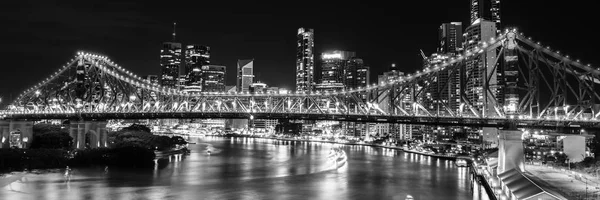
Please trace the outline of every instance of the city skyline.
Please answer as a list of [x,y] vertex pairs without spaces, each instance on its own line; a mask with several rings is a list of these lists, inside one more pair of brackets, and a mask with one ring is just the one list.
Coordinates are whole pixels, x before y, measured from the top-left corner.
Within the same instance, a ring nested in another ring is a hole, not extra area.
[[[415,22],[424,22],[417,25],[403,20],[399,13],[391,14],[388,20],[381,20],[380,23],[407,23],[399,29],[410,28],[412,33],[389,31],[390,27],[376,27],[367,23],[371,20],[380,19],[380,14],[375,17],[345,21],[315,22],[323,17],[317,13],[309,19],[299,19],[281,11],[266,12],[256,8],[255,13],[242,13],[232,10],[221,22],[231,21],[229,17],[249,15],[249,19],[239,20],[246,22],[252,19],[262,19],[271,16],[281,16],[286,19],[295,19],[288,22],[273,20],[268,20],[240,27],[220,25],[207,31],[202,31],[191,29],[197,24],[176,16],[171,19],[149,20],[158,17],[147,10],[123,11],[118,8],[110,8],[116,13],[135,13],[131,19],[120,22],[113,17],[101,15],[95,17],[83,15],[83,19],[100,22],[85,26],[61,22],[64,29],[75,29],[82,26],[76,34],[65,31],[47,32],[47,39],[32,30],[20,27],[8,30],[8,34],[14,34],[18,31],[27,32],[21,36],[15,36],[16,41],[7,43],[9,48],[15,51],[4,54],[21,62],[8,60],[6,65],[17,66],[6,73],[11,75],[0,77],[3,86],[0,94],[4,101],[8,101],[23,89],[28,87],[62,65],[64,60],[78,50],[94,51],[109,57],[139,75],[160,74],[160,68],[157,53],[162,42],[171,40],[172,22],[177,21],[177,38],[183,45],[194,44],[203,44],[211,47],[211,59],[216,64],[228,66],[228,73],[227,85],[233,85],[235,80],[231,75],[235,73],[235,63],[238,59],[253,57],[262,64],[255,70],[256,80],[261,80],[269,85],[293,89],[295,42],[294,34],[298,27],[314,28],[315,32],[315,56],[327,50],[341,49],[358,52],[371,69],[371,79],[387,70],[391,63],[396,63],[400,70],[410,73],[420,68],[421,61],[418,50],[423,49],[428,55],[434,52],[437,47],[437,30],[440,24],[456,21],[468,24],[469,1],[450,6],[457,9],[445,15],[433,13],[437,9],[444,9],[445,2],[431,8],[431,13]],[[511,5],[511,2],[502,2],[503,25],[508,26],[515,25],[538,41],[553,41],[551,47],[563,50],[568,54],[582,56],[577,58],[595,65],[594,57],[584,49],[579,50],[569,45],[585,42],[578,38],[562,41],[558,35],[566,34],[567,30],[557,30],[550,22],[561,23],[555,20],[535,21],[535,16],[528,17],[528,21],[519,21],[518,10],[530,10],[536,7],[528,4]],[[46,28],[44,24],[53,23],[64,16],[47,19],[31,14],[32,21],[41,28]],[[562,20],[585,25],[587,19],[573,20],[582,17],[586,13],[573,13],[573,16],[561,16]],[[89,30],[97,26],[106,28],[104,33],[89,34]],[[24,83],[16,87],[6,87],[18,79],[11,77],[24,77],[17,80]],[[265,44],[268,49],[261,51],[252,51],[256,46]],[[544,10],[548,13],[562,5],[552,5]],[[315,60],[316,74],[321,74],[319,61]],[[247,34],[257,35],[269,33],[255,38],[243,37]],[[346,26],[349,24],[359,24],[360,30]],[[423,36],[413,39],[404,39],[415,34]],[[76,9],[60,8],[77,14]],[[273,24],[280,25],[274,28],[264,28]],[[45,13],[59,12],[49,8]],[[138,5],[130,2],[123,7]],[[35,10],[37,8],[26,8],[22,11]],[[378,9],[364,9],[372,13]],[[18,70],[28,66],[31,70]],[[38,49],[30,47],[39,43]],[[551,19],[559,19],[555,16],[547,16]],[[114,29],[123,26],[124,30]],[[544,23],[547,28],[540,28]],[[140,37],[132,37],[137,33]],[[223,37],[213,37],[215,34]],[[597,42],[592,39],[591,44]]]

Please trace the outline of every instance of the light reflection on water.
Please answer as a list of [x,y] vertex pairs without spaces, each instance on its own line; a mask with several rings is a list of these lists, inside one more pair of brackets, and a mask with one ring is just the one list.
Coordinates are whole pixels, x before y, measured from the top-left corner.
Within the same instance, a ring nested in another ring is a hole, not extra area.
[[[0,179],[0,199],[192,199],[403,199],[410,194],[416,199],[473,199],[468,169],[456,167],[453,161],[374,147],[333,144],[270,140],[271,139],[206,137],[192,140],[197,143],[189,146],[192,153],[186,156],[179,155],[171,157],[168,164],[155,170],[125,170],[111,169],[105,176],[103,168],[75,169],[71,182],[65,182],[62,173],[51,173],[39,175],[28,174],[8,183],[4,179]],[[345,151],[348,163],[337,169],[328,158],[329,150],[334,147],[339,147]],[[209,156],[205,151],[209,145],[215,149]]]

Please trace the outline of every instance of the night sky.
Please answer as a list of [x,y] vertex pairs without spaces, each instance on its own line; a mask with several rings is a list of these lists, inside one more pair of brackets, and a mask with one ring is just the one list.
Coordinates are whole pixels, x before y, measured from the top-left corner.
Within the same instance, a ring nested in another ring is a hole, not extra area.
[[[57,3],[49,1],[13,1],[0,3],[1,49],[0,95],[5,103],[25,89],[40,81],[66,63],[79,49],[105,55],[139,75],[160,74],[159,53],[162,42],[171,40],[172,23],[177,21],[177,40],[182,43],[208,45],[211,49],[211,63],[227,66],[227,85],[235,85],[236,59],[254,58],[255,78],[270,85],[293,89],[295,85],[296,32],[299,27],[314,28],[315,33],[316,62],[321,52],[334,49],[354,51],[371,67],[371,81],[376,80],[377,75],[387,70],[391,63],[396,63],[403,71],[412,72],[421,67],[420,48],[428,55],[437,47],[437,29],[442,22],[461,21],[466,28],[469,18],[469,0],[435,1],[386,1],[387,3],[371,1],[361,2],[343,1],[326,3],[315,1],[285,1],[257,3],[253,1],[242,3],[221,0],[221,5],[197,0],[189,4],[172,1],[138,1],[125,0],[112,3],[99,3],[104,1],[61,1]],[[526,35],[584,62],[600,67],[600,60],[595,53],[600,45],[598,38],[598,10],[593,1],[578,1],[572,4],[540,0],[514,1],[503,0],[501,9],[503,26],[515,26]]]

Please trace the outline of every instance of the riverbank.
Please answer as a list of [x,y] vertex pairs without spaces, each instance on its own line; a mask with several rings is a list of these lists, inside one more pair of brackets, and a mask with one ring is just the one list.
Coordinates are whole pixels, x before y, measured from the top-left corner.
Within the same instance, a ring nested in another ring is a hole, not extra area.
[[[311,142],[330,143],[335,144],[352,145],[356,145],[376,147],[391,149],[404,151],[405,152],[418,154],[428,156],[439,158],[450,159],[456,159],[461,156],[450,156],[446,155],[434,154],[407,149],[403,148],[403,147],[374,144],[363,143],[349,142],[341,142],[326,140],[321,140],[301,139],[287,138],[265,137],[256,136],[236,135],[207,135],[205,136],[224,137],[229,137],[252,138],[257,138],[270,139],[284,141],[294,141]],[[463,158],[471,160],[468,156]]]
[[186,147],[178,147],[180,148],[175,148],[170,150],[160,151],[155,151],[155,159],[157,159],[167,157],[172,155],[189,153],[191,151]]

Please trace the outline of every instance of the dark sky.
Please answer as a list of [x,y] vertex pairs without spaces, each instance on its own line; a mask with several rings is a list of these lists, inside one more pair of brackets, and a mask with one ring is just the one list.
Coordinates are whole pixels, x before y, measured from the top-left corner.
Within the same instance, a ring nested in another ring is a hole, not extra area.
[[[79,50],[91,51],[108,56],[114,61],[140,75],[159,74],[159,51],[161,42],[171,40],[172,22],[177,21],[177,39],[184,44],[194,43],[211,46],[211,63],[227,65],[228,85],[235,84],[235,69],[237,59],[255,58],[255,73],[258,79],[272,86],[294,88],[296,33],[299,27],[315,28],[316,58],[324,51],[336,49],[356,52],[371,68],[371,81],[395,62],[403,71],[412,72],[421,66],[419,48],[430,54],[437,46],[437,29],[441,23],[455,21],[467,23],[469,15],[469,0],[410,1],[363,2],[343,1],[332,2],[312,1],[279,1],[258,3],[254,1],[223,1],[219,4],[198,0],[187,3],[164,0],[152,2],[127,0],[104,3],[100,1],[7,1],[0,2],[1,48],[0,96],[6,101],[23,90],[40,81],[69,60]],[[600,65],[600,58],[596,55],[599,45],[597,8],[592,1],[578,1],[572,4],[539,0],[504,0],[502,6],[503,25],[515,26],[527,36],[593,65]]]

